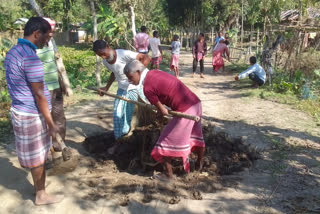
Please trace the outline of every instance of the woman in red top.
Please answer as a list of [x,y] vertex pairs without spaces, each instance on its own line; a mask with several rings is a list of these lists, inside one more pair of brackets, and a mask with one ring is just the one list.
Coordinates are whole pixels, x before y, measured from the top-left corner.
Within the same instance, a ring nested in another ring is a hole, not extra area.
[[[136,85],[143,85],[144,94],[152,105],[157,107],[159,114],[164,115],[168,115],[168,110],[164,106],[170,107],[172,110],[182,112],[188,114],[196,115],[201,117],[202,113],[202,109],[201,102],[197,96],[178,79],[172,75],[159,70],[149,70],[144,67],[144,65],[137,60],[135,60],[125,66],[124,71],[130,83]],[[205,145],[202,132],[201,121],[197,122],[183,118],[174,117],[163,130],[158,140],[151,153],[152,157],[157,161],[163,163],[166,169],[168,178],[173,178],[171,160],[178,157],[182,158],[186,173],[190,171],[188,156],[194,151],[197,153],[198,157],[196,164],[197,169],[202,169],[202,161],[205,149]]]
[[223,72],[224,70],[224,61],[223,57],[224,53],[227,57],[227,60],[230,61],[229,49],[228,48],[226,44],[227,41],[225,40],[220,40],[216,47],[213,51],[212,66],[213,64],[213,72],[218,72],[221,67]]

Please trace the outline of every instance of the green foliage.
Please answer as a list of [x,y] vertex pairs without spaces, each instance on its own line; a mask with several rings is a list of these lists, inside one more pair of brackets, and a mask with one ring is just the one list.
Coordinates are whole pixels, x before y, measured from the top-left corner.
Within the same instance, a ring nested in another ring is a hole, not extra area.
[[45,15],[59,22],[62,22],[62,27],[66,30],[69,26],[70,28],[70,24],[77,24],[85,21],[91,16],[90,11],[89,2],[85,0],[37,0]]
[[169,65],[170,67],[171,53],[167,52],[168,51],[163,51],[162,58],[162,60],[160,64],[159,69],[164,71],[168,71],[170,70]]
[[30,17],[34,14],[33,13],[29,5],[28,4],[28,0],[9,0],[11,1],[5,0],[0,0],[0,31],[12,30],[17,28],[18,27],[14,25],[14,22],[19,18],[26,17],[24,18]]
[[2,38],[0,42],[0,102],[10,102],[10,99],[8,91],[6,84],[4,68],[3,61],[4,63],[5,56],[6,54],[13,45],[13,44],[9,39],[3,38]]
[[150,1],[142,0],[137,0],[133,1],[127,0],[110,1],[109,5],[112,10],[113,17],[117,20],[117,24],[119,28],[118,35],[119,43],[115,44],[117,46],[124,47],[128,47],[128,42],[131,42],[133,37],[131,29],[131,14],[129,10],[129,6],[133,6],[135,14],[136,33],[138,32],[140,27],[143,25],[147,27],[150,36],[154,30],[158,30],[160,33],[160,37],[169,38],[170,34],[170,29],[174,28],[174,26],[170,26],[168,17],[165,12],[165,8],[167,8],[167,4],[166,0],[148,0]]
[[13,44],[10,40],[3,38],[0,42],[0,143],[9,143],[4,140],[7,140],[9,135],[12,134],[12,130],[9,115],[10,102],[10,98],[7,87],[6,83],[5,74],[3,63],[7,52],[13,45]]
[[[110,43],[114,43],[118,44],[119,42],[119,37],[122,37],[121,33],[125,29],[121,29],[121,23],[122,25],[125,20],[121,17],[123,16],[115,16],[115,15],[111,9],[111,8],[103,4],[99,6],[99,13],[97,14],[98,24],[97,29],[98,27],[98,33],[100,38],[105,38]],[[123,15],[127,16],[127,13]]]
[[[277,71],[277,73],[273,78],[273,83],[270,89],[271,90],[277,93],[289,93],[294,94],[298,97],[300,97],[306,99],[315,99],[315,98],[320,96],[320,82],[319,77],[314,77],[313,76],[310,80],[310,76],[306,76],[303,72],[300,71],[296,72],[294,78],[290,78],[290,76],[284,72],[280,71]],[[315,70],[314,73],[315,76],[318,74],[318,70]]]
[[[0,115],[0,145],[3,144],[8,144],[12,141],[10,140],[8,140],[13,134],[12,126],[10,120],[9,115],[5,117],[2,117],[2,115]],[[9,112],[9,110],[6,111]]]
[[[76,87],[81,86],[81,88],[85,88],[89,86],[96,86],[95,70],[96,68],[96,58],[90,47],[86,46],[85,47],[81,46],[75,46],[71,47],[61,46],[58,51],[62,54],[64,64],[67,71],[68,75],[72,88]],[[104,66],[100,66],[101,70],[101,78],[102,82],[106,82],[109,78],[109,74],[106,70]]]

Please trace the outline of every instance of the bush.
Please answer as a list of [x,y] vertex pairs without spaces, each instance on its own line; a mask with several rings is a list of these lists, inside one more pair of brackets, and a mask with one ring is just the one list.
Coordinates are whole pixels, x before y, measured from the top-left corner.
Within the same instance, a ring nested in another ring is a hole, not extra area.
[[13,45],[13,43],[11,40],[4,38],[2,38],[0,42],[0,102],[10,102],[10,99],[6,83],[4,67],[4,65],[3,65],[6,54]]
[[280,70],[277,70],[273,78],[273,83],[271,87],[271,90],[278,93],[292,93],[298,96],[299,97],[306,99],[311,98],[315,98],[320,95],[320,70],[315,70],[311,73],[307,73],[307,74],[301,71],[296,71],[293,78],[288,74]]
[[[95,75],[96,65],[96,58],[94,53],[91,49],[91,47],[85,46],[75,46],[69,47],[63,46],[59,47],[59,51],[62,56],[63,60],[72,88],[76,88],[79,84],[83,89],[89,86],[96,86],[96,79]],[[105,82],[108,80],[110,73],[108,73],[105,67],[101,64],[100,68],[101,70],[101,82]]]

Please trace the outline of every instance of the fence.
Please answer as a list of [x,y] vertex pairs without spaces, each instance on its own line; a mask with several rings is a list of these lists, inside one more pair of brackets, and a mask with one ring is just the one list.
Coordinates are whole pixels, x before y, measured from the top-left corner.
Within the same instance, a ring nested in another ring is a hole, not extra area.
[[[69,45],[81,42],[84,42],[91,38],[89,37],[87,37],[87,35],[85,31],[79,31],[73,32],[69,31],[71,32],[55,32],[53,38],[54,38],[57,45]],[[5,38],[10,40],[15,44],[18,38],[23,38],[23,30],[14,30],[16,31],[12,31],[0,32],[0,41],[3,39],[1,38]]]

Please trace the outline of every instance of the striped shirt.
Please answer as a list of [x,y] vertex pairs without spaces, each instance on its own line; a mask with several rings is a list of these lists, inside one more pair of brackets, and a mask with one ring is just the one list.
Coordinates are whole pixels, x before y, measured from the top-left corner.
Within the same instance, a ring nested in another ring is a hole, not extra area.
[[46,83],[48,88],[50,91],[55,89],[60,88],[59,82],[58,75],[57,67],[55,62],[55,58],[53,46],[51,41],[50,41],[48,46],[45,47],[41,49],[37,49],[36,51],[38,56],[42,62],[44,67],[44,79]]
[[9,92],[12,102],[11,106],[13,110],[26,114],[40,114],[40,111],[36,103],[36,101],[32,91],[31,83],[37,83],[41,82],[44,83],[44,95],[46,96],[49,106],[50,111],[51,109],[51,101],[50,94],[48,90],[47,86],[44,81],[44,71],[42,62],[36,54],[37,47],[32,43],[25,39],[18,39],[18,44],[11,48],[5,57],[4,66],[6,74],[6,79]]

